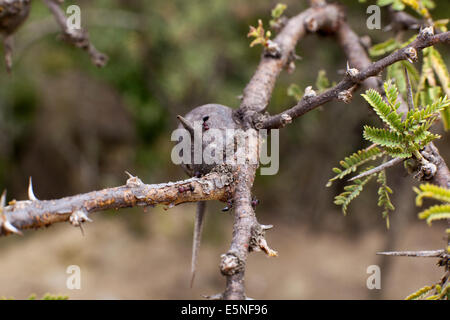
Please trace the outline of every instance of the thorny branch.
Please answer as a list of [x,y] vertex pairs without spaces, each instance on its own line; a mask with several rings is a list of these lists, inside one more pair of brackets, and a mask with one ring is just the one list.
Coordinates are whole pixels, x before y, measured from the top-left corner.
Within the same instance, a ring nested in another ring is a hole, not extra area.
[[76,226],[80,226],[82,222],[89,221],[89,213],[105,210],[139,206],[146,207],[158,205],[165,205],[170,208],[181,203],[214,200],[226,201],[233,192],[233,177],[227,173],[217,173],[213,172],[201,178],[192,178],[182,181],[148,185],[143,183],[139,178],[131,176],[123,186],[95,191],[55,200],[38,200],[34,195],[30,178],[29,196],[30,200],[20,201],[13,200],[6,206],[0,206],[0,235],[7,235],[13,233],[19,233],[23,230],[32,228],[36,229],[59,222],[69,221]]
[[[0,35],[3,39],[5,59],[7,71],[10,72],[12,66],[13,38],[14,32],[27,20],[30,10],[31,0],[0,0]],[[42,0],[53,14],[62,31],[62,38],[67,42],[88,52],[92,61],[96,66],[101,67],[106,64],[108,57],[96,49],[89,40],[89,33],[82,29],[70,29],[67,24],[67,18],[61,6],[63,0]]]
[[[427,179],[432,183],[445,188],[450,188],[450,172],[444,160],[440,154],[434,143],[429,143],[421,153],[425,163],[422,163],[416,178]],[[359,69],[367,69],[371,67],[371,62],[367,55],[361,48],[358,38],[348,25],[343,24],[338,32],[338,40],[351,64]],[[417,29],[422,26],[426,25],[426,23],[418,20],[406,13],[390,9],[392,20],[391,27],[398,29]],[[413,256],[422,257],[427,256],[436,257],[440,257],[440,261],[439,265],[447,266],[449,257],[446,250],[433,250],[435,251],[401,252],[382,252],[376,253],[382,255],[405,256]],[[408,74],[406,71],[408,95],[406,103],[400,95],[400,105],[398,112],[405,116],[409,109],[413,107],[412,92]],[[359,179],[372,173],[378,172],[386,168],[402,163],[404,159],[394,158],[373,169],[352,178],[348,181]],[[424,28],[416,41],[429,37],[432,29]],[[378,80],[378,86],[374,83],[368,85],[384,94],[382,83]],[[439,42],[449,43],[449,35],[441,35]],[[412,43],[410,46],[417,50],[424,45]],[[448,276],[442,277],[442,285],[447,281]],[[369,78],[362,84],[367,87],[367,81],[376,78]],[[447,244],[450,248],[450,234],[447,238]],[[448,225],[450,228],[450,220],[447,220]],[[399,50],[407,50],[408,47]]]
[[[286,51],[281,51],[281,57],[264,54],[256,72],[244,91],[243,100],[239,109],[235,112],[236,118],[243,122],[245,127],[253,125],[256,129],[265,128],[279,128],[283,127],[294,119],[334,99],[338,99],[348,103],[351,99],[353,91],[361,84],[368,88],[372,87],[382,91],[381,82],[374,78],[388,66],[401,60],[418,61],[418,51],[438,43],[450,43],[450,32],[434,35],[432,27],[422,30],[416,40],[409,45],[374,63],[371,63],[358,37],[343,19],[343,14],[334,6],[323,6],[323,2],[312,1],[313,8],[289,20],[285,27],[275,40],[275,43],[279,44],[284,35],[290,35],[291,40],[285,44],[292,44],[288,47],[284,45],[278,46],[285,49],[294,50],[296,42],[305,34],[305,28],[309,31],[316,31],[326,26],[329,33],[337,33],[338,40],[347,56],[351,66],[347,68],[346,76],[338,85],[318,96],[314,92],[310,95],[306,95],[296,106],[280,114],[273,116],[262,115],[269,102],[276,78],[279,74],[283,65],[287,62]],[[234,254],[233,249],[239,245],[246,244],[251,234],[249,224],[256,223],[256,219],[250,219],[255,216],[253,211],[249,209],[248,203],[251,193],[251,188],[256,168],[248,167],[242,172],[243,180],[238,191],[246,192],[245,196],[239,193],[239,198],[235,193],[235,199],[245,199],[241,205],[236,207],[236,213],[232,244],[227,258]],[[241,252],[245,254],[236,262],[232,260],[235,266],[234,273],[227,276],[227,287],[223,298],[245,298],[243,279],[247,252]],[[311,13],[318,8],[331,15],[315,16]],[[299,20],[304,20],[305,26],[294,29]],[[290,34],[285,29],[292,28]],[[248,179],[249,174],[253,179]],[[324,24],[318,24],[319,20]]]
[[260,115],[268,106],[276,80],[284,67],[286,67],[292,58],[295,57],[295,49],[297,42],[309,32],[324,31],[332,31],[337,27],[341,17],[341,12],[337,6],[329,5],[328,6],[309,9],[288,20],[284,27],[273,41],[278,49],[276,53],[263,52],[261,60],[252,78],[244,90],[240,107],[234,113],[235,118],[246,126],[253,126],[253,121],[252,117]]
[[[290,19],[274,40],[278,49],[276,53],[264,52],[257,70],[244,90],[243,96],[240,107],[235,111],[234,116],[237,121],[241,123],[245,129],[253,126],[252,118],[261,114],[267,107],[277,78],[284,67],[289,63],[289,59],[295,55],[295,47],[298,41],[309,32],[324,31],[330,32],[337,28],[342,14],[338,7],[333,5],[311,8]],[[226,290],[223,295],[223,299],[245,299],[244,277],[247,258],[249,252],[257,248],[276,255],[265,243],[263,232],[259,232],[262,228],[257,222],[254,211],[251,205],[251,190],[258,166],[247,164],[237,167],[235,174],[236,188],[234,196],[235,208],[235,219],[233,229],[233,237],[229,251],[222,256],[221,271],[227,278]]]
[[98,67],[103,67],[107,63],[108,57],[96,49],[89,40],[89,36],[88,32],[83,29],[69,29],[67,25],[67,20],[65,14],[60,5],[62,1],[60,0],[43,0],[50,10],[54,16],[58,24],[62,30],[62,38],[67,42],[88,52],[90,56],[92,62]]
[[338,99],[343,100],[347,95],[348,90],[361,83],[368,78],[376,76],[391,64],[403,60],[407,60],[413,62],[418,60],[418,51],[438,43],[450,43],[450,31],[436,35],[432,35],[429,28],[425,28],[419,35],[416,40],[404,48],[400,49],[385,57],[373,63],[368,67],[362,70],[358,70],[354,68],[348,70],[345,77],[334,87],[319,95],[308,96],[301,99],[297,105],[277,115],[260,117],[261,118],[256,120],[257,124],[257,128],[267,128],[267,129],[283,127],[286,123],[285,118],[295,119],[316,108],[334,99]]

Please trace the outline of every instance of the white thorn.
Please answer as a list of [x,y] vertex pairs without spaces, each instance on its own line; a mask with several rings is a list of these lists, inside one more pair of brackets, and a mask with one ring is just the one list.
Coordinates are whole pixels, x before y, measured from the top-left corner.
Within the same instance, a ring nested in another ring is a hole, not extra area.
[[283,113],[281,116],[282,123],[284,124],[288,124],[292,123],[292,117],[287,114],[288,113]]
[[0,201],[0,214],[1,212],[6,205],[6,190],[4,190],[1,196]]
[[127,174],[129,178],[134,178],[134,176],[127,171],[125,171],[125,174]]
[[412,64],[416,61],[418,60],[417,51],[416,49],[412,47],[409,47],[405,49],[405,52],[407,60]]
[[354,78],[359,75],[359,70],[355,68],[350,68],[349,63],[347,60],[347,65],[346,74],[352,78]]
[[32,178],[30,175],[29,181],[28,194],[29,200],[34,201],[38,201],[37,197],[34,195],[32,183]]
[[420,35],[424,36],[425,37],[430,37],[434,35],[434,31],[433,26],[429,26],[429,27],[424,28],[421,30],[420,31]]
[[281,54],[281,50],[278,44],[275,42],[271,40],[268,40],[267,43],[267,51],[270,55],[275,56],[275,57],[280,55]]
[[338,93],[338,100],[342,101],[347,104],[351,102],[352,98],[353,98],[352,93],[350,90],[345,90]]
[[3,222],[3,228],[10,232],[21,235],[23,235],[23,233],[15,227],[8,221],[6,220],[7,221]]
[[304,95],[305,98],[311,98],[316,96],[317,95],[315,91],[312,88],[312,86],[307,86],[309,87],[306,87]]
[[138,187],[144,184],[137,176],[133,176],[133,175],[126,171],[125,172],[129,177],[129,179],[127,179],[126,184],[129,187]]

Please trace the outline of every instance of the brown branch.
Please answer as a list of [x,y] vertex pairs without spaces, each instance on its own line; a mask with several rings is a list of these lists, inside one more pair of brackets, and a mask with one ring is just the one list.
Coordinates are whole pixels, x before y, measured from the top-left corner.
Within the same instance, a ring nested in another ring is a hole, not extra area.
[[18,201],[13,200],[4,208],[0,207],[0,236],[11,234],[15,229],[20,230],[45,227],[58,222],[70,221],[75,227],[87,220],[90,213],[105,210],[143,206],[166,205],[170,208],[181,203],[214,200],[226,201],[233,193],[233,179],[230,173],[217,173],[213,172],[201,178],[193,178],[182,181],[148,185],[143,183],[138,177],[130,177],[125,185],[54,200],[35,200],[33,192],[29,191],[30,200]]
[[320,30],[327,31],[331,31],[336,29],[341,18],[341,12],[337,6],[331,5],[323,7],[311,8],[290,19],[272,42],[278,47],[278,54],[274,55],[265,51],[254,75],[244,90],[240,107],[234,113],[234,117],[242,123],[252,126],[252,117],[263,112],[267,107],[277,78],[284,67],[288,64],[289,60],[295,53],[295,47],[298,41],[302,38],[309,32],[315,32]]
[[256,120],[258,128],[278,128],[283,127],[286,123],[285,118],[295,119],[316,108],[332,100],[337,99],[346,91],[361,83],[368,78],[376,76],[388,66],[396,62],[403,60],[417,61],[417,52],[427,47],[432,46],[438,43],[450,43],[450,31],[436,35],[431,35],[428,29],[424,29],[419,35],[416,40],[409,45],[396,51],[384,58],[378,61],[373,63],[368,67],[352,75],[348,72],[342,81],[332,88],[319,95],[311,97],[306,97],[299,101],[297,105],[279,114],[266,117],[260,117],[260,119]]
[[108,57],[104,54],[100,52],[94,47],[90,41],[88,32],[83,29],[69,29],[67,25],[67,20],[64,12],[61,7],[61,3],[57,0],[43,0],[54,16],[56,20],[62,31],[62,38],[67,42],[71,44],[88,52],[90,56],[92,62],[98,67],[102,67],[108,62]]
[[[271,44],[277,49],[275,53],[265,51],[254,75],[244,90],[240,107],[233,114],[234,118],[245,128],[253,127],[252,121],[255,115],[260,115],[266,108],[270,100],[276,80],[284,67],[288,65],[295,53],[295,47],[298,41],[309,32],[322,31],[328,31],[336,29],[341,18],[341,12],[336,5],[314,7],[305,11],[287,21],[284,27]],[[276,255],[276,252],[268,248],[264,235],[264,229],[257,221],[251,203],[251,190],[257,169],[256,165],[244,164],[234,169],[235,180],[234,207],[235,212],[232,241],[228,252],[223,254],[220,267],[222,273],[227,277],[226,284],[226,289],[222,297],[226,299],[245,299],[244,277],[247,258],[250,251],[262,250],[271,255]]]
[[[339,27],[336,33],[337,40],[349,62],[349,66],[356,69],[361,70],[368,68],[372,64],[371,60],[367,54],[366,50],[361,43],[360,38],[350,27],[347,22],[342,22]],[[372,88],[377,88],[382,87],[382,83],[379,79],[374,77],[371,77],[364,80],[362,84],[365,89]]]
[[243,165],[238,167],[235,173],[236,187],[233,200],[235,209],[234,213],[235,215],[234,220],[232,241],[229,251],[221,256],[221,260],[220,269],[223,275],[227,276],[225,293],[223,295],[223,299],[230,300],[241,300],[246,298],[245,294],[244,279],[246,263],[252,234],[252,229],[257,223],[254,211],[251,205],[251,190],[254,180],[256,172],[256,166],[248,165]]
[[386,31],[391,30],[395,31],[410,30],[417,30],[424,26],[426,26],[426,22],[418,19],[411,15],[403,11],[399,11],[394,9],[389,5],[389,13],[391,22],[385,30]]
[[[429,143],[421,153],[423,157],[436,166],[436,170],[435,174],[431,178],[430,182],[444,188],[450,189],[450,172],[449,168],[444,159],[443,159],[434,143]],[[447,246],[450,247],[450,234],[447,237]],[[450,228],[450,219],[447,219],[448,228]]]
[[421,152],[422,156],[432,163],[436,166],[436,171],[434,175],[431,179],[430,182],[444,188],[450,189],[450,171],[448,167],[438,150],[434,143],[430,143],[425,147],[424,151]]

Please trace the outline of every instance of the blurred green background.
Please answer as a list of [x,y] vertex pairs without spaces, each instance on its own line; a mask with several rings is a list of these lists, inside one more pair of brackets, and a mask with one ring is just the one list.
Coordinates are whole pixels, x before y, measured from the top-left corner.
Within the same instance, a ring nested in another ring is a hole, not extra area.
[[[259,62],[261,47],[249,48],[248,27],[261,18],[266,27],[276,1],[234,0],[187,1],[177,0],[97,0],[93,1],[66,1],[65,5],[78,4],[82,11],[82,25],[88,28],[93,45],[111,57],[105,69],[97,69],[91,63],[87,54],[58,40],[58,27],[46,7],[39,1],[33,1],[31,16],[16,36],[13,74],[7,75],[2,64],[0,70],[0,188],[8,190],[9,199],[25,199],[28,177],[32,175],[37,198],[50,199],[122,184],[126,181],[125,169],[148,183],[178,180],[185,177],[181,169],[172,164],[170,134],[177,125],[176,116],[205,103],[218,103],[235,108],[240,104],[238,98]],[[432,261],[393,258],[388,260],[375,256],[375,251],[389,249],[433,249],[441,246],[444,226],[437,223],[431,228],[416,219],[418,209],[414,207],[411,178],[400,168],[388,170],[388,182],[394,190],[393,201],[398,210],[392,215],[389,233],[377,207],[375,186],[369,187],[351,207],[349,216],[344,218],[332,198],[343,188],[342,183],[325,189],[333,167],[345,156],[366,145],[362,138],[362,125],[377,122],[358,94],[351,104],[331,103],[309,113],[280,133],[280,170],[276,176],[257,176],[254,192],[261,202],[257,214],[261,223],[276,225],[268,235],[269,244],[279,251],[280,258],[268,259],[257,253],[250,256],[247,278],[249,296],[256,298],[315,299],[342,298],[402,298],[417,288],[436,281],[441,274]],[[194,289],[189,289],[190,247],[195,206],[186,204],[167,211],[157,207],[144,214],[140,208],[95,214],[83,238],[77,229],[64,224],[45,230],[27,232],[25,238],[11,237],[0,239],[0,296],[24,298],[30,294],[63,293],[73,298],[200,298],[200,294],[215,294],[224,288],[224,279],[218,271],[219,255],[226,251],[231,237],[232,215],[220,213],[221,204],[210,204],[199,265],[199,272]],[[347,61],[334,39],[313,35],[300,42],[296,51],[302,58],[293,74],[282,73],[267,111],[276,113],[296,103],[287,93],[288,86],[294,82],[302,88],[314,84],[319,70],[326,70],[331,81],[339,81]],[[394,35],[380,30],[368,30],[365,25],[367,4],[359,4],[355,1],[339,1],[347,6],[348,21],[360,35],[371,35],[374,45]],[[71,291],[65,288],[65,268],[73,263],[80,266],[84,276],[82,290]],[[382,290],[375,292],[366,289],[366,268],[372,264],[382,265]],[[449,18],[450,2],[437,0],[438,9],[432,12],[436,19]],[[289,17],[307,8],[307,1],[285,1]],[[444,136],[438,143],[444,157],[450,160],[449,136],[437,126],[435,130]],[[439,46],[440,51],[449,67],[449,47]],[[387,25],[387,13],[383,11],[383,26]]]

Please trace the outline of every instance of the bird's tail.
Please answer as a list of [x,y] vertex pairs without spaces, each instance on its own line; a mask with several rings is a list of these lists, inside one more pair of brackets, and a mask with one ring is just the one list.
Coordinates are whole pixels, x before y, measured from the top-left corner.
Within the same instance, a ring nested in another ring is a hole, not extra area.
[[193,242],[192,251],[191,274],[191,281],[190,285],[192,289],[195,276],[200,246],[203,226],[205,212],[206,206],[206,201],[202,201],[197,203],[197,207],[196,212],[194,228]]

